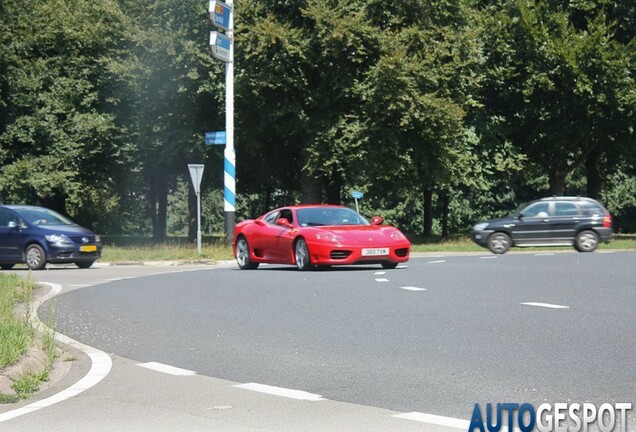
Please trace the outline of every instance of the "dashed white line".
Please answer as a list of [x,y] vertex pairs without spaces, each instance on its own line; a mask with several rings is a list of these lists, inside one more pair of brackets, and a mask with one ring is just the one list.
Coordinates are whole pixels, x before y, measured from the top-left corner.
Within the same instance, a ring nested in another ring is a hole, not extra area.
[[386,271],[378,271],[373,274],[375,275],[382,275],[386,274]]
[[375,281],[381,283],[389,282],[389,279],[383,278],[375,278]]
[[554,256],[554,253],[537,253],[535,254],[533,255],[535,256]]
[[445,260],[437,260],[435,261],[430,261],[427,263],[431,264],[444,263],[447,261]]
[[478,258],[480,259],[495,259],[498,257],[495,255],[491,256],[484,256]]
[[465,420],[435,415],[416,412],[411,412],[402,414],[392,415],[392,417],[397,418],[416,421],[424,423],[432,424],[466,430],[470,427],[470,422]]
[[425,291],[428,289],[424,288],[417,287],[411,286],[404,286],[400,288],[408,291]]
[[399,265],[395,268],[400,269],[405,269],[409,267],[406,265]]
[[326,400],[321,395],[313,394],[300,390],[296,390],[273,386],[255,383],[248,383],[244,384],[239,384],[232,386],[238,388],[253,391],[283,397],[299,400],[305,400],[315,402]]
[[196,372],[160,363],[154,362],[150,362],[146,363],[139,363],[136,365],[145,368],[159,372],[168,374],[176,376],[189,376],[196,375]]
[[520,304],[524,305],[531,306],[548,308],[555,309],[569,309],[569,306],[553,304],[534,302],[525,302]]

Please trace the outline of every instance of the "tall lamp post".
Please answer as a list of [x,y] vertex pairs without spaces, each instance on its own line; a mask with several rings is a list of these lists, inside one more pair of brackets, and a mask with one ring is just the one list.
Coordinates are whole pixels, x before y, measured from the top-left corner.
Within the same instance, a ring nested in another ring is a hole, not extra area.
[[229,0],[226,2],[209,0],[209,13],[214,25],[221,29],[225,30],[225,34],[214,30],[210,34],[210,46],[214,57],[225,62],[226,70],[225,85],[226,89],[225,112],[225,136],[226,140],[224,154],[224,212],[226,243],[231,244],[235,223],[236,189],[236,160],[234,146],[234,67],[233,63],[234,53],[233,28],[233,0]]

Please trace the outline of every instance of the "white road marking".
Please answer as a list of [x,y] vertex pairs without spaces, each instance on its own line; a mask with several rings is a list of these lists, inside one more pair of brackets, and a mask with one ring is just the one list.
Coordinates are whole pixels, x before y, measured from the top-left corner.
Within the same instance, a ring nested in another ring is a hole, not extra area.
[[428,290],[426,288],[422,288],[411,286],[404,286],[400,289],[411,291],[424,291]]
[[373,274],[375,275],[383,275],[387,273],[384,271],[378,271]]
[[498,257],[495,255],[491,256],[484,256],[478,258],[480,259],[495,259]]
[[375,281],[380,283],[389,282],[389,279],[383,278],[375,278]]
[[437,260],[435,261],[430,261],[427,263],[431,264],[444,263],[447,261],[445,260]]
[[278,387],[255,383],[248,383],[233,385],[234,387],[257,392],[278,396],[299,400],[305,400],[315,402],[326,400],[320,395],[314,394],[299,390],[295,390]]
[[395,268],[400,269],[405,269],[409,267],[406,265],[399,265]]
[[143,367],[152,370],[176,376],[189,376],[196,375],[196,372],[160,363],[154,362],[149,362],[147,363],[138,363],[137,366]]
[[533,254],[536,256],[554,256],[554,253],[535,253],[537,254]]
[[532,302],[523,302],[525,303],[520,303],[523,305],[541,307],[555,309],[569,309],[569,306],[560,305],[544,303]]
[[397,418],[416,421],[424,423],[432,424],[449,427],[466,430],[470,427],[470,422],[465,420],[435,415],[416,412],[411,412],[402,414],[392,415],[392,417]]
[[134,279],[134,277],[117,277],[119,278],[114,278],[104,279],[104,281],[109,281],[107,282],[123,280],[128,279]]
[[[112,361],[109,355],[92,347],[85,345],[59,333],[55,333],[55,339],[60,342],[68,345],[80,350],[88,355],[91,361],[91,367],[87,374],[81,379],[66,389],[47,398],[35,402],[18,409],[6,412],[0,415],[0,423],[41,409],[71,398],[93,387],[108,375],[112,367]],[[31,316],[36,318],[37,321],[33,324],[36,329],[43,331],[47,327],[37,319],[37,310],[39,306],[55,296],[62,290],[62,286],[54,283],[41,282],[42,285],[47,285],[51,287],[51,291],[45,296],[31,306]]]

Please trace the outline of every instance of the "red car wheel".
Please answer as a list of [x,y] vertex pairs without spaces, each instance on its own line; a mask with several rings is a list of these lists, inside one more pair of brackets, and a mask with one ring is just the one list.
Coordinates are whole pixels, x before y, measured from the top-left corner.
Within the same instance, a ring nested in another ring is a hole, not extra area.
[[310,269],[312,267],[311,265],[309,251],[306,243],[304,239],[300,238],[295,245],[295,258],[296,264],[298,269],[302,271]]

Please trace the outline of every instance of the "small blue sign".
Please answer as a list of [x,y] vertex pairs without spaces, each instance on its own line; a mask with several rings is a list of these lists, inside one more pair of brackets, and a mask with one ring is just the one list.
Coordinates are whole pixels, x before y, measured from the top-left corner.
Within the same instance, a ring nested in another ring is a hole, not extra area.
[[351,195],[354,199],[362,199],[363,197],[363,193],[358,191],[353,191],[352,190]]
[[232,62],[232,57],[231,52],[232,40],[223,34],[215,31],[211,31],[210,34],[210,46],[214,57],[225,62]]
[[226,132],[224,131],[218,131],[216,132],[206,132],[205,135],[205,144],[208,145],[222,145],[226,144]]
[[233,12],[231,7],[224,3],[220,1],[213,1],[209,1],[209,11],[210,17],[215,26],[225,30],[230,30],[232,14]]

